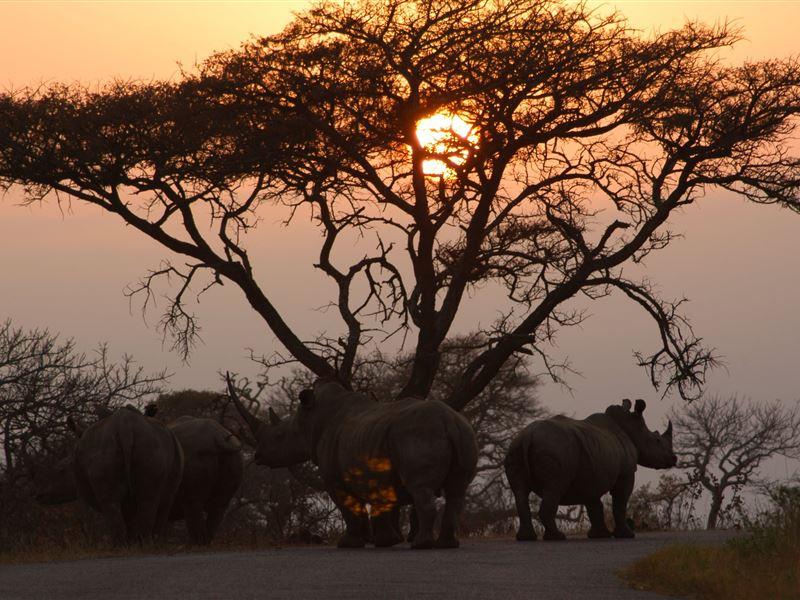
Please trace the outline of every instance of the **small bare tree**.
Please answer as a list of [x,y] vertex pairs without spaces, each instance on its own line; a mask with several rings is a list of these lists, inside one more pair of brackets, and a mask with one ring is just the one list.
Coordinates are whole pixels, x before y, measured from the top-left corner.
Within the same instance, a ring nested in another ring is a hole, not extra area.
[[700,485],[711,494],[711,504],[707,522],[707,529],[715,529],[726,506],[734,506],[739,503],[741,491],[746,487],[757,483],[758,471],[763,462],[773,456],[800,457],[800,403],[789,405],[778,402],[753,402],[735,397],[724,399],[718,396],[710,396],[673,410],[671,414],[675,433],[674,444],[680,467],[690,470],[689,481]]
[[698,485],[690,481],[684,476],[669,473],[662,474],[656,484],[646,483],[635,490],[629,499],[628,512],[637,530],[655,530],[686,529],[696,526],[695,504],[700,492]]
[[0,324],[0,442],[2,446],[0,457],[0,545],[19,545],[21,539],[34,534],[35,525],[42,522],[41,516],[33,513],[31,490],[23,484],[31,475],[27,459],[35,456],[35,462],[40,466],[61,459],[67,438],[72,440],[72,433],[67,430],[66,421],[67,416],[95,419],[95,411],[101,407],[114,407],[126,404],[140,405],[145,396],[158,392],[166,377],[165,371],[147,375],[128,355],[117,363],[110,360],[106,345],[101,345],[91,354],[79,352],[73,339],[64,340],[44,329],[25,330],[8,320]]
[[0,468],[7,472],[15,470],[21,456],[51,452],[66,432],[66,416],[93,417],[98,407],[140,403],[145,396],[159,392],[167,376],[165,371],[148,375],[126,354],[118,364],[109,359],[107,346],[101,345],[91,354],[79,352],[73,339],[62,340],[45,329],[26,330],[15,326],[8,320],[0,325],[0,436],[3,446],[3,455],[0,459]]

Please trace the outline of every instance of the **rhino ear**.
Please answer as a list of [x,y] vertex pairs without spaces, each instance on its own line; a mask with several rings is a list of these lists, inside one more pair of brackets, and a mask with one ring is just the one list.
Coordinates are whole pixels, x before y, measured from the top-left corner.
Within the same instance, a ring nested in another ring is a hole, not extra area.
[[66,422],[68,427],[77,437],[81,437],[85,430],[85,426],[77,421],[71,416],[68,416]]
[[314,396],[313,391],[309,389],[305,389],[300,392],[298,397],[300,402],[302,406],[306,406],[306,407],[310,406],[313,400]]
[[629,412],[631,408],[632,404],[630,399],[626,398],[622,400],[622,406],[624,410]]
[[268,413],[271,426],[272,425],[277,425],[280,423],[281,419],[273,409],[274,408],[270,407],[268,409]]
[[636,413],[641,415],[644,411],[646,407],[646,402],[642,399],[637,399],[635,402],[635,411]]

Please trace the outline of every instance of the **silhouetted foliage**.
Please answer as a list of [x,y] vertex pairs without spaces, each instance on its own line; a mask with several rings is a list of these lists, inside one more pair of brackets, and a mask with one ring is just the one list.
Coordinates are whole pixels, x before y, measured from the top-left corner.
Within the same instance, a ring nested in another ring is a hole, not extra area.
[[[450,0],[362,0],[354,2],[321,2],[297,16],[285,30],[213,56],[175,82],[118,82],[96,90],[77,85],[52,85],[0,93],[0,187],[22,186],[29,202],[55,197],[99,206],[182,258],[150,271],[132,291],[152,300],[155,282],[165,275],[180,282],[162,323],[184,355],[189,352],[199,327],[184,298],[226,281],[236,284],[288,353],[271,361],[296,360],[315,374],[350,382],[363,347],[396,333],[417,338],[403,395],[428,396],[440,367],[443,344],[472,292],[490,282],[507,292],[505,305],[492,307],[499,319],[481,323],[489,343],[473,356],[446,401],[462,409],[488,385],[508,359],[522,352],[537,355],[556,380],[563,375],[550,345],[560,328],[580,323],[585,316],[568,304],[578,294],[593,299],[621,291],[655,320],[659,343],[652,352],[635,355],[657,387],[697,398],[714,358],[679,311],[682,301],[661,300],[648,280],[628,280],[622,268],[670,244],[675,237],[668,225],[673,213],[719,188],[732,191],[752,201],[798,209],[799,162],[788,151],[800,105],[800,69],[794,58],[725,66],[715,51],[736,42],[738,34],[725,25],[690,24],[648,37],[630,28],[622,15],[590,10],[585,4],[547,0],[460,1]],[[317,266],[333,284],[332,304],[342,319],[338,330],[332,321],[315,340],[302,340],[271,299],[279,280],[257,277],[246,241],[269,205],[283,207],[287,220],[310,219],[323,234]],[[425,147],[416,136],[417,121],[439,112],[458,114],[474,131]],[[424,163],[439,160],[439,175],[425,174]]]
[[800,457],[800,403],[786,404],[779,402],[754,402],[734,397],[709,396],[674,410],[671,415],[675,431],[675,450],[680,459],[679,466],[689,470],[688,482],[700,486],[709,493],[711,502],[706,527],[711,530],[716,527],[721,516],[740,507],[742,501],[741,494],[747,487],[758,484],[759,469],[766,460],[774,456]]
[[769,506],[754,517],[746,521],[747,535],[729,543],[746,558],[757,556],[786,559],[788,572],[800,559],[800,486],[785,483],[776,485],[768,492]]
[[636,589],[645,589],[668,597],[704,598],[719,600],[740,600],[754,598],[796,599],[800,583],[800,571],[797,567],[800,556],[800,489],[795,486],[777,485],[772,489],[769,506],[754,518],[744,519],[745,530],[721,544],[701,544],[686,542],[670,545],[640,560],[622,572],[622,576]]
[[695,512],[695,504],[699,495],[698,487],[681,475],[667,474],[662,474],[655,485],[647,483],[635,489],[629,500],[628,507],[628,513],[634,524],[635,530],[640,531],[655,530],[688,529],[695,527],[697,523]]
[[[30,481],[35,472],[50,469],[71,450],[75,438],[66,425],[67,417],[90,422],[96,420],[96,412],[104,408],[111,409],[127,404],[141,405],[146,396],[159,392],[166,378],[166,372],[148,374],[127,355],[117,364],[110,360],[106,346],[102,345],[90,354],[79,352],[73,339],[62,340],[45,329],[28,330],[15,326],[8,320],[0,324],[0,438],[3,450],[0,460],[0,546],[21,544],[54,523],[34,503]],[[50,532],[56,537],[62,535],[63,527]],[[61,520],[70,523],[63,510]]]

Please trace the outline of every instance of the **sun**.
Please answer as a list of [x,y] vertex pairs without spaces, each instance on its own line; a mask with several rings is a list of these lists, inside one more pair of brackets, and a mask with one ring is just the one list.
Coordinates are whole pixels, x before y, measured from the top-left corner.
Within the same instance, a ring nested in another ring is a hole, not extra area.
[[[473,125],[469,123],[460,115],[447,112],[440,112],[417,121],[416,136],[419,143],[425,150],[446,156],[453,164],[463,164],[466,159],[469,145],[475,145],[478,141],[478,136]],[[423,171],[425,175],[434,176],[445,176],[452,173],[452,169],[441,159],[428,159],[423,161]]]

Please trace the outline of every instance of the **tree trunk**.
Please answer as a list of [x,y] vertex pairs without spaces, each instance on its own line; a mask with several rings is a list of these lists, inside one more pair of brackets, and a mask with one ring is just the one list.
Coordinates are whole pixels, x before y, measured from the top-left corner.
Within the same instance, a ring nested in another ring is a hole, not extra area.
[[425,335],[421,333],[419,339],[411,374],[408,380],[398,396],[399,398],[412,397],[427,398],[432,386],[438,370],[441,357],[438,349],[439,344],[434,342],[430,334]]
[[712,495],[712,500],[710,510],[708,517],[706,529],[711,530],[716,529],[718,518],[721,510],[723,499],[723,492],[714,492]]

